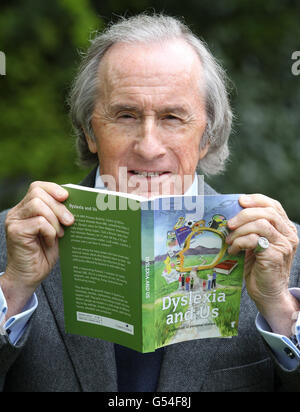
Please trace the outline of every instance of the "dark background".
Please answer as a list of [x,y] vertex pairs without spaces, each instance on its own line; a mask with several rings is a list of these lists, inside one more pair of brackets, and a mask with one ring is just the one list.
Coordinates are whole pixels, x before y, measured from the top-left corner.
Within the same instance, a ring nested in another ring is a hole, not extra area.
[[231,139],[231,157],[225,174],[207,180],[218,190],[224,193],[263,193],[279,200],[283,205],[292,219],[300,222],[300,142],[299,138],[300,124],[300,76],[294,76],[291,71],[293,51],[300,50],[300,2],[296,0],[171,0],[112,0],[108,1],[90,0],[1,0],[0,11],[0,50],[6,53],[6,76],[0,76],[0,210],[15,205],[26,192],[30,182],[34,180],[46,180],[60,183],[79,182],[87,172],[76,165],[76,155],[66,100],[67,95],[79,61],[79,52],[87,47],[91,31],[103,29],[108,22],[117,20],[120,15],[133,15],[142,11],[161,11],[182,18],[207,44],[228,73],[234,84],[231,99],[236,118]]

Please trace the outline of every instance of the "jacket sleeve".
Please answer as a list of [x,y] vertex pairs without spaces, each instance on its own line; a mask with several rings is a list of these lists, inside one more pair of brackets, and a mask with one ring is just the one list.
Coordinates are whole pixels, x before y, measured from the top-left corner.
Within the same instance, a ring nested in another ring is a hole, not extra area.
[[[4,391],[6,376],[9,370],[17,358],[23,347],[27,339],[30,327],[29,327],[21,338],[16,346],[12,345],[6,332],[2,327],[0,330],[0,391]],[[7,211],[0,213],[0,272],[5,271],[6,265],[6,248],[5,225],[5,220],[7,213]]]
[[5,389],[5,384],[6,376],[12,366],[21,352],[26,343],[27,340],[30,333],[30,321],[28,325],[25,332],[19,340],[17,345],[12,345],[7,334],[2,330],[0,332],[0,392],[3,392]]
[[[287,392],[300,392],[300,353],[299,346],[295,346],[290,340],[284,336],[274,334],[270,332],[268,324],[263,327],[264,332],[260,331],[263,336],[263,340],[274,361],[277,378],[277,383],[276,391]],[[300,298],[300,245],[299,245],[294,258],[289,284],[291,293],[299,300]],[[258,321],[261,325],[265,322],[263,318],[258,314],[256,321],[256,326],[258,326]],[[296,224],[299,238],[300,238],[300,225]],[[300,319],[299,320],[300,312],[295,318],[295,322],[298,317],[297,325],[299,323]],[[297,334],[298,343],[299,345],[299,331]]]

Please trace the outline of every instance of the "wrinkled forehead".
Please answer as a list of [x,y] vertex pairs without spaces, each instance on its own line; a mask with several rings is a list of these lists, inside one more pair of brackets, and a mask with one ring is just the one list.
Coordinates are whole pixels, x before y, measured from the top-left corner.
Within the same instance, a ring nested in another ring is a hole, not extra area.
[[191,46],[183,40],[177,39],[160,42],[144,43],[137,43],[133,44],[127,43],[115,43],[106,53],[99,64],[98,75],[101,87],[111,87],[117,85],[121,80],[123,85],[128,85],[133,84],[137,78],[144,83],[150,82],[154,85],[172,81],[183,82],[189,81],[193,86],[193,83],[198,85],[204,82],[203,75],[202,65],[197,54]]

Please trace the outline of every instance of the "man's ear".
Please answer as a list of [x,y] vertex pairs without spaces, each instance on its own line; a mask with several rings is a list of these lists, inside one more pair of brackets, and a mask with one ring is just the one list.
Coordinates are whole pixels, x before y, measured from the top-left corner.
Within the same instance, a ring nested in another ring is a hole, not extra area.
[[96,143],[94,139],[92,138],[84,131],[85,136],[89,149],[91,153],[97,153],[98,151]]
[[199,150],[199,160],[203,159],[206,155],[208,151],[210,145],[209,144],[208,142],[205,147]]

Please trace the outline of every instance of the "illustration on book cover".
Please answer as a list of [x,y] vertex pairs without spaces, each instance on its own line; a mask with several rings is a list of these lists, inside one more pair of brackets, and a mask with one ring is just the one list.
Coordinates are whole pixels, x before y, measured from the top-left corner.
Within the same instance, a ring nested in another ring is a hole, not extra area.
[[[205,204],[201,214],[190,210],[170,210],[166,212],[158,209],[155,213],[154,253],[155,257],[153,263],[155,299],[154,305],[155,317],[156,343],[157,347],[194,339],[217,337],[229,337],[237,335],[243,273],[244,255],[230,256],[227,251],[226,237],[229,233],[227,225],[227,221],[241,210],[237,195],[227,196],[211,196],[205,197]],[[147,305],[143,305],[143,311],[147,314]],[[147,324],[145,324],[143,333],[147,334]],[[147,233],[143,226],[143,236]]]

